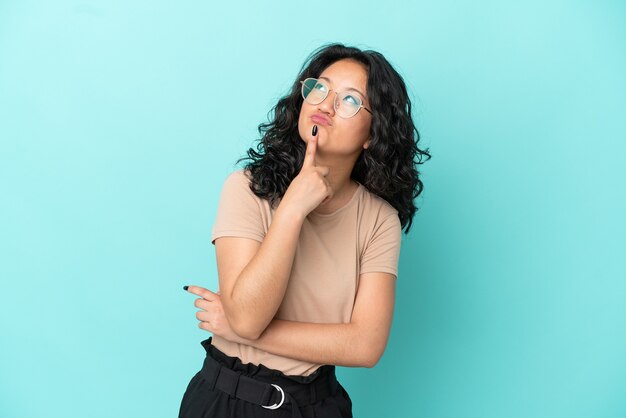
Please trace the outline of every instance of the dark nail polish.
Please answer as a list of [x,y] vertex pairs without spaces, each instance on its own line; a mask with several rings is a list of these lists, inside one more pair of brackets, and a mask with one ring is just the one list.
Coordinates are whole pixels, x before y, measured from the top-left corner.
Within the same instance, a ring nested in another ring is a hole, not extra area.
[[317,125],[314,125],[312,129],[312,135],[315,136],[317,135],[317,131],[318,131]]
[[186,292],[187,291],[189,286],[183,286],[183,288]]

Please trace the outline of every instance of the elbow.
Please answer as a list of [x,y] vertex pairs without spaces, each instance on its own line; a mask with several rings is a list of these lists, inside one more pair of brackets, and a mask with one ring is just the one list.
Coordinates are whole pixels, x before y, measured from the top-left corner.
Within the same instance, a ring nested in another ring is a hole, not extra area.
[[373,368],[379,362],[383,355],[385,350],[386,342],[382,344],[379,342],[370,342],[367,344],[363,344],[363,349],[360,354],[359,362],[359,366],[367,368]]
[[234,304],[226,301],[222,299],[225,314],[231,329],[235,334],[244,339],[249,340],[258,340],[269,323],[265,323],[260,320],[260,318],[251,315]]
[[240,337],[245,339],[248,340],[254,341],[259,339],[262,332],[263,331],[259,332],[258,330],[248,327],[242,326],[244,327],[233,327],[233,331]]
[[379,361],[382,357],[382,352],[378,353],[374,352],[370,354],[365,356],[362,360],[362,362],[361,366],[367,368],[373,368]]
[[232,329],[235,334],[242,338],[249,340],[258,340],[263,332],[265,328],[260,326],[250,319],[244,318],[233,318],[233,320],[229,321]]

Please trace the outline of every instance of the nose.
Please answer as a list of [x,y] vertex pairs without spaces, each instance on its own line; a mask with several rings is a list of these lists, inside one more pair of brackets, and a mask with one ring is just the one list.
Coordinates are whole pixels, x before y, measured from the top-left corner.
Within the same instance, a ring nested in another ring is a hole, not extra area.
[[319,110],[322,112],[329,114],[330,116],[334,116],[335,110],[335,106],[334,106],[336,94],[334,91],[330,91],[329,93],[323,101],[317,105]]

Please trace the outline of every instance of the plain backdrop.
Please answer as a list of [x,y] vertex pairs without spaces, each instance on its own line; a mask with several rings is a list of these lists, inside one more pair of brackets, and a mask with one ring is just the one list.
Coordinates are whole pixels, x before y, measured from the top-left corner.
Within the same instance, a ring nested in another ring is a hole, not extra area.
[[188,283],[217,288],[215,253],[209,237],[223,180],[258,137],[256,127],[294,80],[307,55],[322,44],[337,41],[382,52],[405,78],[414,106],[414,119],[433,159],[422,167],[425,187],[412,230],[403,239],[399,269],[397,304],[388,349],[375,369],[338,368],[339,376],[353,398],[355,417],[502,418],[614,418],[626,416],[626,167],[626,5],[621,1],[396,1],[242,2],[117,0],[69,1],[0,0],[0,416],[10,418],[78,418],[175,417],[186,385],[201,365],[204,352],[199,342],[210,335],[198,329],[192,296],[181,289]]

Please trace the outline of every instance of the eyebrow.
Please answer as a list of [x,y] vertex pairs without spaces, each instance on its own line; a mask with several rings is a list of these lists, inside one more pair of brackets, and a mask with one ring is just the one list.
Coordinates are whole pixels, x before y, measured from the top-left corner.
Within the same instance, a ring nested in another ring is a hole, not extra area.
[[[366,99],[366,95],[362,93],[362,92],[355,88],[349,87],[345,89],[348,90],[352,90],[357,92],[365,99]],[[328,81],[328,82],[332,83],[332,82],[329,78],[325,77],[318,77],[319,79],[323,79]]]

